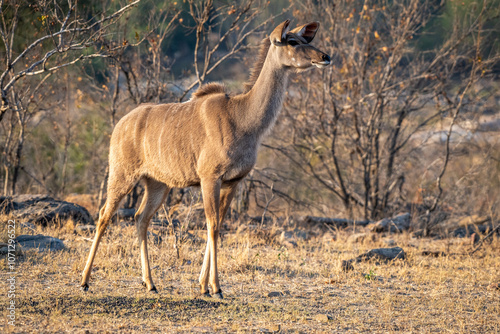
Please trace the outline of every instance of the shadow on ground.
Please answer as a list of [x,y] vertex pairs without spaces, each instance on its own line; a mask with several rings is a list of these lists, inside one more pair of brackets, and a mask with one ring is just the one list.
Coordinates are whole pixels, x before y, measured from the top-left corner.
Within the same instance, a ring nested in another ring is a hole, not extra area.
[[18,306],[23,314],[28,314],[44,316],[57,314],[69,316],[76,315],[98,315],[133,316],[141,318],[153,315],[156,317],[167,318],[171,321],[181,320],[194,314],[198,315],[202,312],[212,312],[224,303],[200,299],[195,299],[175,300],[167,298],[143,298],[120,296],[86,297],[74,296],[65,297],[61,296],[56,297],[29,297],[19,300]]

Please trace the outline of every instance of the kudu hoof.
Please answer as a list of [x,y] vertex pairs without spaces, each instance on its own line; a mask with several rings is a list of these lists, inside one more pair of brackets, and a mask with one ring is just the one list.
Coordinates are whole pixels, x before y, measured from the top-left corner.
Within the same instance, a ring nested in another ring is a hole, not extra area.
[[[149,293],[153,293],[157,294],[158,292],[155,286],[154,287],[154,284],[152,288],[148,290]],[[142,286],[147,288],[147,285],[143,280],[142,285]]]
[[89,285],[87,283],[83,283],[85,284],[82,284],[80,288],[82,291],[87,292],[89,289]]
[[211,298],[211,296],[209,292],[210,291],[205,291],[207,292],[202,293],[204,292],[200,292],[200,294],[198,296],[202,298]]
[[223,299],[223,295],[221,290],[219,288],[219,291],[213,295],[214,298],[219,299]]

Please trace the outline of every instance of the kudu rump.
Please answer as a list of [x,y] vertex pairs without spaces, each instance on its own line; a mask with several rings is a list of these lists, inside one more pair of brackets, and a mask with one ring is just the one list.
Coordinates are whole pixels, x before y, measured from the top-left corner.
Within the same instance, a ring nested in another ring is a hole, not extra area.
[[156,291],[151,275],[147,244],[147,229],[151,218],[164,201],[170,189],[176,187],[201,186],[202,195],[207,223],[208,239],[199,281],[201,288],[201,294],[209,296],[209,283],[215,297],[222,298],[217,269],[217,246],[219,231],[238,184],[251,170],[255,164],[258,150],[262,138],[273,125],[281,108],[288,76],[291,71],[299,72],[314,66],[321,68],[330,64],[330,57],[309,44],[313,39],[319,27],[319,23],[314,22],[289,30],[289,19],[279,25],[262,44],[259,58],[253,70],[245,93],[229,97],[223,85],[213,83],[201,86],[189,101],[182,103],[140,105],[120,120],[116,126],[111,137],[109,159],[109,176],[106,202],[100,212],[96,233],[83,274],[81,286],[87,291],[93,261],[100,241],[121,200],[140,179],[145,182],[145,193],[140,206],[135,216],[141,255],[143,282],[149,291]]

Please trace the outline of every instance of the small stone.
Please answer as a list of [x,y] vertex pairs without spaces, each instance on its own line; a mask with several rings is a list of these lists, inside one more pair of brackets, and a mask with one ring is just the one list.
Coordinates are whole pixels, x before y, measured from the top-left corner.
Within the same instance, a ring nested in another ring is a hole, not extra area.
[[6,243],[0,243],[0,255],[3,255],[8,254],[8,244]]
[[48,236],[43,235],[39,234],[37,235],[21,235],[16,238],[16,242],[20,245],[22,249],[36,249],[40,252],[45,251],[57,251],[65,249],[63,241],[59,239]]
[[282,297],[283,295],[283,293],[278,291],[276,291],[268,293],[268,297]]
[[328,322],[330,320],[328,316],[329,315],[323,314],[317,314],[314,318],[316,321],[326,323],[324,322]]
[[488,286],[488,288],[492,290],[495,290],[500,291],[500,283],[493,283]]
[[122,208],[117,211],[117,216],[121,218],[122,219],[130,219],[130,220],[134,219],[135,213],[136,213],[136,209],[134,208]]
[[368,252],[363,254],[359,256],[355,259],[356,262],[367,261],[373,258],[375,259],[387,261],[398,259],[405,259],[406,255],[403,249],[399,247],[394,247],[392,248],[383,248],[373,249]]
[[410,213],[404,213],[391,218],[386,218],[379,221],[373,224],[370,224],[371,231],[376,232],[384,232],[399,233],[405,230],[409,229],[411,222],[411,217]]

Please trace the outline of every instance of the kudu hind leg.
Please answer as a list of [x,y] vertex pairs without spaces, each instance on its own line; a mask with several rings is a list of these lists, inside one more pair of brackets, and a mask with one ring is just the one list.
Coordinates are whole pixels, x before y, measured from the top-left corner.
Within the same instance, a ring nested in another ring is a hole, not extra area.
[[142,268],[142,279],[149,292],[150,291],[156,292],[157,291],[152,279],[148,256],[147,239],[147,230],[151,219],[162,203],[164,203],[169,190],[169,188],[164,184],[150,179],[146,179],[145,193],[140,207],[135,216],[141,260]]
[[99,244],[104,233],[119,205],[124,196],[130,191],[135,182],[131,182],[125,185],[121,179],[120,182],[115,182],[110,178],[108,189],[108,197],[99,214],[99,218],[94,239],[91,247],[86,265],[82,273],[82,281],[81,286],[84,291],[87,291],[89,287],[88,284],[90,277],[92,266]]
[[[217,277],[217,253],[216,255],[217,241],[216,233],[218,226],[219,218],[220,198],[221,180],[203,180],[202,178],[201,186],[204,208],[207,224],[207,243],[204,261],[200,275],[199,281],[201,289],[201,294],[208,295],[208,278],[213,276]],[[212,285],[213,293],[219,293],[219,289],[218,278],[215,285]],[[209,282],[213,282],[211,278]]]

